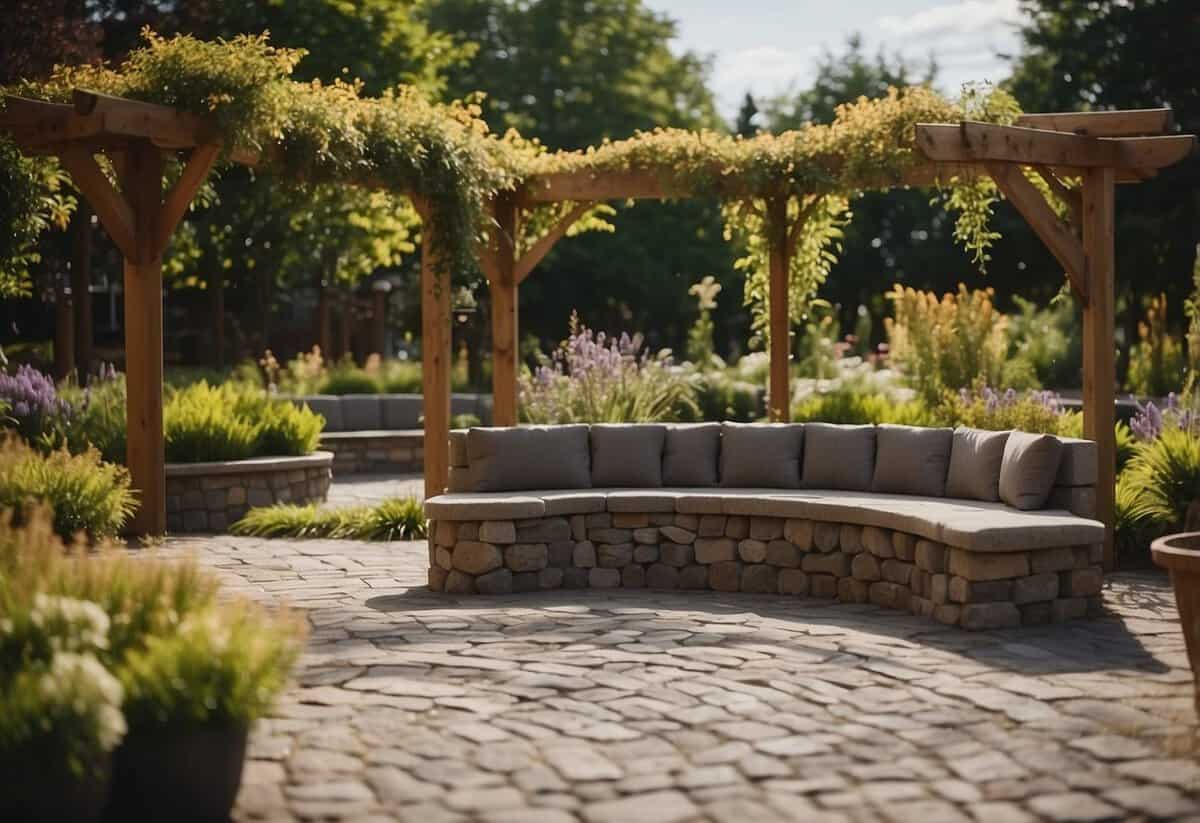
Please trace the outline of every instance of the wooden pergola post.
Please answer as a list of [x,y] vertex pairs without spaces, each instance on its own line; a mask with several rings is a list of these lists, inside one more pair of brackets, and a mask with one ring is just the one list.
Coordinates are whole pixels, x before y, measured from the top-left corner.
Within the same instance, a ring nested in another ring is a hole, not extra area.
[[493,426],[516,426],[518,421],[518,371],[519,365],[518,330],[518,286],[515,270],[516,265],[517,209],[515,199],[511,193],[502,193],[493,200],[493,218],[495,223],[490,232],[490,247],[485,255],[484,269],[489,283],[491,314],[493,405]]
[[1115,568],[1114,527],[1115,486],[1116,474],[1115,412],[1116,387],[1114,327],[1115,323],[1115,190],[1115,177],[1113,168],[1092,168],[1084,171],[1082,191],[1082,243],[1088,299],[1083,308],[1083,377],[1084,437],[1096,441],[1098,464],[1097,484],[1097,516],[1107,525],[1103,563],[1106,569]]
[[451,397],[450,373],[451,365],[451,329],[450,272],[442,270],[444,262],[435,242],[432,213],[422,204],[417,205],[422,218],[421,285],[422,349],[424,489],[426,499],[445,491],[449,472],[449,441]]
[[787,219],[788,197],[777,197],[768,200],[765,223],[769,250],[769,362],[770,366],[769,389],[769,417],[772,422],[787,422],[790,418],[790,369],[789,276],[790,248]]

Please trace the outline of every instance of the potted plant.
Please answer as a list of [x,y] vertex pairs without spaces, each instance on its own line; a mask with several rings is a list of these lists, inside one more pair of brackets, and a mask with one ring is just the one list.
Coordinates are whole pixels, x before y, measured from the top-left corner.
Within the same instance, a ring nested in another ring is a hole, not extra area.
[[228,603],[212,606],[185,616],[174,633],[149,636],[141,648],[129,651],[118,671],[125,691],[124,712],[130,731],[114,755],[112,792],[107,815],[108,820],[225,820],[231,811],[240,784],[248,734],[252,723],[266,712],[285,685],[299,651],[302,634],[298,622],[287,616],[272,616],[248,604]]
[[1200,714],[1200,532],[1186,532],[1167,536],[1154,541],[1152,545],[1152,554],[1156,564],[1169,570],[1174,590],[1190,664],[1196,681],[1196,710]]

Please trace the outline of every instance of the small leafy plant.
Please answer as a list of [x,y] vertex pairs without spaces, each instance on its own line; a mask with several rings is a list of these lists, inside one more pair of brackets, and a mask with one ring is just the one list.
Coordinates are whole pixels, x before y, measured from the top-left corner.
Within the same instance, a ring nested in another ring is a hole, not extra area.
[[376,505],[335,509],[320,509],[315,504],[302,506],[286,504],[251,509],[243,518],[231,526],[230,531],[237,535],[262,537],[325,538],[383,541],[420,539],[427,536],[427,527],[421,502],[412,498],[392,498]]

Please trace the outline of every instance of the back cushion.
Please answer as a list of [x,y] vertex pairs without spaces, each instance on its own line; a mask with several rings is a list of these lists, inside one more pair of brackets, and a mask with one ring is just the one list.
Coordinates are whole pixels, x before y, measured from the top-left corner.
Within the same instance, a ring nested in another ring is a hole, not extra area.
[[720,447],[721,423],[700,423],[696,424],[675,424],[667,426],[662,467],[662,483],[667,486],[713,486],[717,484]]
[[591,482],[594,487],[633,487],[650,488],[663,486],[662,459],[667,426],[655,424],[595,424],[590,427],[591,451]]
[[880,492],[935,496],[942,496],[945,492],[947,472],[951,454],[953,430],[946,428],[929,428],[883,424],[876,427],[876,455],[871,491]]
[[591,487],[588,426],[576,425],[505,428],[471,428],[466,435],[471,486],[474,491],[504,491],[519,490],[587,488]]
[[322,415],[327,420],[323,431],[338,432],[345,430],[342,412],[341,398],[333,395],[310,395],[296,398],[296,402],[307,406],[314,412]]
[[423,401],[420,396],[408,395],[381,395],[383,429],[391,430],[415,429],[420,427],[423,408]]
[[382,426],[382,407],[379,395],[363,394],[349,394],[341,396],[341,404],[344,428],[348,431],[380,430]]
[[803,466],[802,485],[806,488],[838,489],[864,491],[870,490],[874,472],[876,433],[874,425],[839,425],[823,423],[805,423],[806,439]]
[[1010,433],[1005,445],[999,482],[999,498],[1009,505],[1022,510],[1039,509],[1045,505],[1057,475],[1063,447],[1060,441],[1051,435],[1026,433],[1014,431]]
[[1000,477],[1005,448],[1009,435],[1007,431],[988,431],[964,427],[959,427],[954,430],[950,462],[945,491],[946,496],[994,502],[1000,500],[999,487]]
[[721,423],[720,485],[726,487],[798,488],[800,484],[800,461],[803,448],[805,427],[799,424],[755,424]]

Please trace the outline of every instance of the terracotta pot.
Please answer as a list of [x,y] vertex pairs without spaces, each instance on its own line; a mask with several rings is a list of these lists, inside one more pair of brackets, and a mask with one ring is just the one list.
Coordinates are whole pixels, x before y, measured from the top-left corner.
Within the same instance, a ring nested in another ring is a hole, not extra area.
[[1152,543],[1152,556],[1156,564],[1169,570],[1174,590],[1190,664],[1196,681],[1196,709],[1200,715],[1200,532],[1188,532],[1165,536]]
[[3,766],[5,788],[0,794],[0,820],[25,821],[29,823],[58,823],[62,821],[78,821],[82,823],[95,823],[101,820],[109,795],[111,772],[111,756],[105,755],[90,774],[81,778],[61,768],[49,768],[37,761],[17,761]]
[[158,735],[130,734],[114,752],[112,793],[105,817],[106,821],[224,821],[228,819],[240,786],[246,750],[248,731],[245,727],[228,727]]

